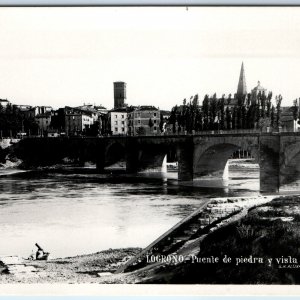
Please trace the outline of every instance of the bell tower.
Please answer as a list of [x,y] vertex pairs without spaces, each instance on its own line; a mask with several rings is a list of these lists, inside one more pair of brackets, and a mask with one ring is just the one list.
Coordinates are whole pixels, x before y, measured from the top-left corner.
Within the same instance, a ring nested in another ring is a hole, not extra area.
[[127,83],[118,81],[119,82],[114,82],[114,108],[122,108],[125,106],[126,92],[126,84]]

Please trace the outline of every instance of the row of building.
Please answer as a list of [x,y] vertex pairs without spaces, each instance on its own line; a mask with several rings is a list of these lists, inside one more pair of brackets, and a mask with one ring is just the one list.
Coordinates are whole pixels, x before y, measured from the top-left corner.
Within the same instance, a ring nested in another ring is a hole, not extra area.
[[[161,132],[161,113],[159,109],[153,106],[129,106],[125,104],[126,94],[126,82],[114,82],[114,108],[110,110],[101,105],[86,104],[76,107],[71,107],[67,106],[55,110],[50,106],[13,105],[6,99],[0,99],[0,105],[4,110],[8,110],[8,106],[13,111],[18,111],[24,120],[33,120],[37,125],[38,130],[37,135],[50,136],[66,135],[70,136],[77,135],[87,135],[91,136],[108,135],[142,135],[157,134]],[[165,117],[169,114],[167,111]],[[35,134],[31,132],[31,135]]]

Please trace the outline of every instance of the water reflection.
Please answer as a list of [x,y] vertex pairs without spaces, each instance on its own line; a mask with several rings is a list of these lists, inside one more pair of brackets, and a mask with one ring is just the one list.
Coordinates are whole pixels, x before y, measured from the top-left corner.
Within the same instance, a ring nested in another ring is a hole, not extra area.
[[68,256],[95,252],[106,249],[135,246],[144,247],[168,229],[201,205],[205,199],[212,197],[252,195],[259,192],[253,185],[258,183],[258,170],[253,169],[251,172],[243,170],[234,171],[226,185],[211,178],[204,180],[196,180],[190,183],[181,183],[176,180],[176,173],[149,173],[139,174],[135,177],[122,174],[116,175],[99,175],[92,171],[80,173],[68,169],[62,172],[27,172],[9,175],[1,178],[0,183],[0,233],[2,240],[6,242],[0,244],[0,254],[19,255],[28,256],[36,241],[55,257]]

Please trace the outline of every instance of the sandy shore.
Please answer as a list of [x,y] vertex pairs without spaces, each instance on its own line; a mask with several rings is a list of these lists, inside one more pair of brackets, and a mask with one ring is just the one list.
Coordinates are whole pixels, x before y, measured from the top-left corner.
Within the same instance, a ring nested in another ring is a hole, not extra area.
[[[15,274],[6,274],[4,273],[0,274],[0,283],[101,283],[106,276],[99,276],[98,273],[113,272],[120,266],[126,262],[129,259],[142,250],[139,248],[127,248],[123,249],[111,249],[99,252],[94,254],[63,258],[56,259],[45,261],[34,261],[24,260],[24,265],[35,268],[35,272],[13,275]],[[120,276],[120,283],[123,283],[122,276]]]

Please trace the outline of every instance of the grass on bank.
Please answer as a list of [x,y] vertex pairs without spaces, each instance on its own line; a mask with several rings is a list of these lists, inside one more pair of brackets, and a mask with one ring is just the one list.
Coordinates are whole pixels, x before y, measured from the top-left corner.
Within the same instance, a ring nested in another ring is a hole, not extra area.
[[[219,257],[219,263],[200,263],[194,260],[175,266],[165,266],[163,270],[158,270],[144,283],[181,283],[217,284],[300,284],[300,196],[289,196],[287,197],[279,197],[268,203],[254,208],[249,211],[248,215],[237,222],[219,229],[207,236],[200,246],[200,251],[197,256],[200,258],[209,257]],[[223,262],[225,255],[231,258],[231,262]]]

